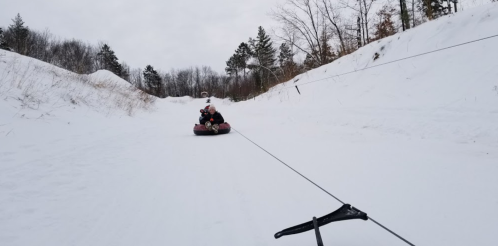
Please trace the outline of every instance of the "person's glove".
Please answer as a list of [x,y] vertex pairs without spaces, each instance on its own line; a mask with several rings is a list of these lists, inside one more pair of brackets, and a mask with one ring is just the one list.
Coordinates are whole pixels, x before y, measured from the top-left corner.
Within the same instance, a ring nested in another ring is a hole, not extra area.
[[202,109],[199,110],[201,111],[199,112],[204,113],[204,110]]
[[215,120],[212,118],[211,117],[210,122],[213,122]]

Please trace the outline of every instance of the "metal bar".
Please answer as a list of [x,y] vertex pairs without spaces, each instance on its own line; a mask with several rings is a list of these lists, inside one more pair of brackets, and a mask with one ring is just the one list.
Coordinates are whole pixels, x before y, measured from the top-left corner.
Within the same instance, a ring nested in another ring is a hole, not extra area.
[[313,221],[316,237],[318,245],[319,246],[323,246],[323,243],[319,229],[318,223],[316,217],[313,217]]

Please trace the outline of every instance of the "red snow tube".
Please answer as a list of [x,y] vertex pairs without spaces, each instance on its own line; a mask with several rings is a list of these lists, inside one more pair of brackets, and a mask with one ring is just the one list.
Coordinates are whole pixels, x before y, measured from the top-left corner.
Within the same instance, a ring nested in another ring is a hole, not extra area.
[[[196,124],[194,127],[193,131],[195,135],[215,135],[213,131],[209,131],[204,125],[200,124]],[[226,122],[219,125],[218,134],[225,134],[230,132],[231,128],[231,126]]]

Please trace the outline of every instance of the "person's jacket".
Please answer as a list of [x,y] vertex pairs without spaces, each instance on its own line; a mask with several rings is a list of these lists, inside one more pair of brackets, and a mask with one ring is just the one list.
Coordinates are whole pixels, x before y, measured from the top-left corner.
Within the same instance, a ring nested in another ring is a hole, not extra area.
[[[206,124],[204,123],[210,121],[212,125],[213,124],[219,124],[224,123],[224,119],[221,114],[217,111],[212,115],[209,113],[208,113],[202,118],[200,122],[202,124]],[[213,121],[210,120],[213,119]]]
[[203,117],[207,114],[209,114],[208,110],[206,109],[202,109],[200,110],[201,114],[201,117]]

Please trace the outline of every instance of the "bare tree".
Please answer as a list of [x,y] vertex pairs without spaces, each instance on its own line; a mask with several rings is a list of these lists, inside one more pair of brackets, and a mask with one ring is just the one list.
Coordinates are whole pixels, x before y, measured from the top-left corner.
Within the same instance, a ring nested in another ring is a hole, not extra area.
[[178,85],[178,91],[180,96],[190,95],[191,78],[191,74],[189,69],[185,69],[183,70],[179,70],[176,76],[176,80]]
[[332,4],[333,3],[329,0],[321,0],[322,5],[320,8],[322,15],[324,15],[327,20],[331,24],[333,33],[339,38],[340,46],[340,56],[346,55],[348,53],[346,50],[344,39],[344,30],[341,26],[340,24],[341,20],[340,12],[338,7]]
[[353,15],[353,16],[348,17],[350,18],[344,20],[343,29],[343,37],[345,49],[347,53],[348,54],[353,52],[362,46],[361,21],[361,20],[360,16]]
[[179,95],[178,87],[176,81],[176,72],[174,69],[170,69],[172,70],[168,73],[163,74],[163,80],[165,85],[166,95],[167,96],[174,96]]
[[204,90],[205,90],[210,94],[208,95],[213,95],[213,88],[208,81],[208,79],[214,72],[210,67],[204,66],[201,69],[201,74],[203,82],[203,86]]
[[188,88],[185,95],[192,96],[190,97],[195,97],[194,90],[195,89],[194,84],[195,86],[194,70],[191,66],[190,68],[184,70],[187,75],[187,88]]
[[[364,29],[366,33],[366,43],[368,43],[370,42],[369,31],[369,14],[373,4],[375,0],[360,0],[360,2],[363,2],[363,6],[364,24]],[[361,6],[361,3],[360,4]]]
[[397,32],[397,29],[392,18],[396,14],[396,10],[390,3],[386,3],[376,14],[377,15],[377,19],[374,23],[374,35],[373,40],[377,40],[393,35]]
[[130,78],[130,68],[128,64],[124,62],[122,63],[121,64],[122,70],[121,74],[121,78],[122,78],[127,81],[131,83]]
[[50,62],[52,64],[74,72],[82,74],[85,73],[90,73],[95,71],[95,50],[91,45],[86,45],[80,41],[74,40],[66,40],[64,41],[52,41],[50,47],[50,59],[46,62]]
[[415,27],[416,26],[415,17],[415,0],[411,0],[412,2],[412,17],[411,15],[412,19],[412,27]]
[[143,81],[142,70],[139,68],[135,68],[137,69],[133,69],[130,73],[130,80],[131,84],[132,84],[136,87],[140,89],[144,90],[145,88]]
[[370,15],[373,4],[376,0],[355,0],[351,3],[350,0],[342,0],[341,3],[344,7],[348,8],[357,12],[358,16],[359,18],[360,16],[360,28],[361,26],[362,39],[363,45],[368,44],[370,41],[369,28],[370,30],[369,19]]
[[39,32],[31,30],[28,30],[29,33],[27,37],[26,44],[26,55],[49,63],[50,53],[50,49],[49,51],[51,40],[53,36],[47,28],[44,32]]
[[[318,3],[314,0],[287,0],[285,5],[278,6],[272,13],[272,17],[283,25],[281,31],[284,35],[277,35],[279,38],[292,45],[309,56],[317,62],[317,63],[322,64],[320,57],[322,53],[320,35],[325,27],[324,22],[324,18],[320,11]],[[293,36],[293,40],[289,38]]]
[[195,67],[194,74],[194,79],[195,83],[194,88],[194,94],[193,92],[194,97],[200,97],[201,95],[202,82],[201,71],[199,67]]

